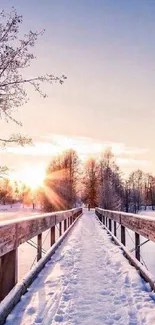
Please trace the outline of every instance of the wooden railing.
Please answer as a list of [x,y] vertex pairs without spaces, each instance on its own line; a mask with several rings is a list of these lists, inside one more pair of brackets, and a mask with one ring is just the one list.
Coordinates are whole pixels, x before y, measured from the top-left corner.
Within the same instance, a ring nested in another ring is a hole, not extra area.
[[59,236],[63,235],[62,234],[62,221],[64,224],[63,226],[64,232],[82,212],[82,208],[77,208],[71,210],[51,213],[47,213],[19,219],[13,220],[6,222],[6,221],[0,224],[0,301],[7,295],[17,282],[18,258],[18,246],[23,243],[37,236],[37,261],[39,261],[42,256],[42,233],[50,228],[50,241],[51,247],[55,242],[55,226],[59,224]]
[[[117,223],[121,225],[121,243],[126,246],[126,228],[127,228],[135,232],[135,256],[140,262],[140,235],[154,242],[155,242],[155,217],[154,217],[139,215],[117,211],[103,210],[105,209],[96,208],[95,211],[101,222],[103,222],[107,228],[111,231],[112,229],[113,228],[114,235],[115,236],[117,236],[117,226],[116,228]],[[113,226],[112,228],[112,221],[113,222]]]

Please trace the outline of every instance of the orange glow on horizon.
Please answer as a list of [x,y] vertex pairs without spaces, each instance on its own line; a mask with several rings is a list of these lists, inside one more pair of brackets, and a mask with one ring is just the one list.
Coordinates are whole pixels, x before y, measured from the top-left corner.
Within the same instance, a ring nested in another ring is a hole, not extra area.
[[24,184],[32,189],[36,189],[38,187],[43,186],[45,177],[45,170],[40,166],[32,166],[34,167],[29,167],[22,170],[18,172],[13,175],[13,179],[20,182],[24,183]]

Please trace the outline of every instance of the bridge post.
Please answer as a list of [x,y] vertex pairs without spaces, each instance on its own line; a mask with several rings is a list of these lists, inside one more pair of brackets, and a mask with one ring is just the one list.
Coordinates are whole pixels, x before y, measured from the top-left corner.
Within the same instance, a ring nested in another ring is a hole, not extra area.
[[67,219],[65,219],[64,222],[64,231],[66,231],[67,227]]
[[100,222],[102,222],[102,216],[100,214],[98,217]]
[[140,235],[139,234],[135,232],[135,257],[136,257],[139,262],[140,260]]
[[39,261],[41,259],[42,255],[42,233],[38,235],[37,238],[37,261]]
[[105,216],[103,214],[102,221],[104,225],[105,223]]
[[115,238],[117,235],[116,222],[115,220],[114,222],[114,234]]
[[51,229],[51,247],[55,242],[55,227],[54,225]]
[[108,224],[108,217],[106,217],[106,228]]
[[18,249],[16,249],[9,252],[0,258],[0,301],[2,301],[9,292],[10,292],[17,282],[18,278]]
[[111,225],[112,227],[111,223],[111,219],[109,219],[109,228],[110,232],[112,228]]
[[59,238],[62,234],[62,223],[60,221],[59,226]]
[[121,225],[121,242],[125,247],[126,242],[125,235],[125,227]]

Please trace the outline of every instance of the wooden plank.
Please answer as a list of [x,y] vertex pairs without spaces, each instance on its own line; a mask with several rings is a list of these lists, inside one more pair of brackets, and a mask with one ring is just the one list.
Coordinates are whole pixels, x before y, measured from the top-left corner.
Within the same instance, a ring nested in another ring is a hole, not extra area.
[[115,211],[111,211],[98,208],[96,208],[95,211],[106,217],[111,218],[109,219],[114,220],[119,223],[120,223],[120,212]]
[[64,223],[64,231],[68,230],[67,229],[67,220],[65,218]]
[[140,235],[136,233],[135,234],[135,257],[136,257],[139,262],[140,260]]
[[109,229],[111,232],[112,227],[111,223],[111,219],[109,219]]
[[114,222],[114,236],[117,236],[117,229],[116,225],[117,225],[115,220]]
[[125,247],[126,243],[125,232],[125,227],[121,225],[121,242]]
[[116,211],[110,211],[98,208],[97,207],[96,211],[103,214],[110,219],[115,221],[123,226],[132,230],[138,234],[143,236],[146,238],[151,240],[155,242],[155,219],[154,217],[144,216]]
[[108,217],[106,217],[106,228],[108,225]]
[[18,269],[18,260],[17,262],[18,256],[18,250],[16,249],[14,249],[0,258],[0,301],[2,301],[6,295],[10,292],[17,282],[18,274],[17,275]]
[[10,227],[10,225],[5,225],[0,227],[0,256],[2,256],[7,253],[15,249],[16,243],[16,226],[15,224]]
[[54,225],[51,229],[51,247],[55,242],[55,227]]
[[37,261],[39,261],[41,259],[42,255],[42,234],[39,234],[37,237]]
[[62,223],[60,221],[59,226],[59,238],[62,234]]
[[0,257],[13,250],[23,243],[36,236],[57,224],[62,221],[75,214],[79,215],[82,211],[81,207],[76,209],[54,213],[49,213],[31,217],[27,217],[23,219],[25,220],[13,221],[13,220],[7,223],[0,223]]

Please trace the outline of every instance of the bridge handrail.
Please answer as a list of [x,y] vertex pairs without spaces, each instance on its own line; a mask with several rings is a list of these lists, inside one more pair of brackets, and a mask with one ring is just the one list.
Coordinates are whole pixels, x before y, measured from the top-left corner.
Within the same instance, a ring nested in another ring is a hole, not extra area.
[[38,235],[50,228],[51,228],[61,222],[70,217],[74,217],[74,215],[80,211],[81,211],[81,208],[76,208],[69,210],[50,213],[46,213],[40,214],[30,217],[28,216],[21,219],[19,219],[3,222],[5,223],[0,223],[0,257],[11,251],[16,248],[21,244]]
[[129,228],[130,229],[136,233],[150,240],[155,242],[155,217],[152,217],[144,215],[140,215],[118,211],[107,210],[99,208],[95,209],[96,214],[98,214],[113,221],[118,223],[123,227]]
[[23,218],[10,221],[2,222],[0,224],[0,301],[7,295],[17,282],[18,276],[17,274],[18,270],[18,246],[27,241],[36,236],[37,236],[37,261],[39,261],[42,256],[42,233],[47,230],[51,228],[50,235],[50,241],[51,247],[55,242],[55,226],[59,223],[59,236],[63,235],[62,234],[62,222],[64,222],[64,232],[82,212],[82,208],[76,208],[71,210],[40,214],[30,217],[28,216]]

